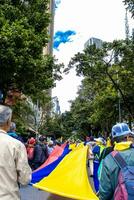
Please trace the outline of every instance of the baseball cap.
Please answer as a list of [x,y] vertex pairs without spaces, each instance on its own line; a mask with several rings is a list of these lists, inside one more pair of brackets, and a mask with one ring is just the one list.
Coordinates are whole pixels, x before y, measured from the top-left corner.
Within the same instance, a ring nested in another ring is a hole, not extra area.
[[36,142],[36,141],[32,136],[28,141],[29,144],[35,144]]
[[132,132],[129,127],[126,123],[118,123],[112,127],[112,136],[113,138],[118,137],[125,135],[132,134]]
[[51,139],[48,143],[49,145],[53,145],[54,143]]
[[102,144],[105,144],[107,142],[101,137],[97,138],[96,138],[93,140]]

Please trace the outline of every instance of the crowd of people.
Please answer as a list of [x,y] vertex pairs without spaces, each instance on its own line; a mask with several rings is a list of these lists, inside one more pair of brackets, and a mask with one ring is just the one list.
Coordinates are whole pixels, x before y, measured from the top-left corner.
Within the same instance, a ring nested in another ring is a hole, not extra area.
[[[95,138],[93,136],[89,137],[84,143],[84,145],[88,145],[88,160],[87,165],[90,170],[90,176],[93,177],[94,183],[94,187],[98,196],[100,200],[133,200],[134,198],[134,134],[126,123],[117,123],[112,127],[111,134],[109,138],[105,138],[101,137]],[[8,107],[0,104],[0,144],[1,148],[0,161],[0,199],[5,200],[20,200],[19,191],[20,185],[26,185],[30,182],[31,178],[32,171],[40,167],[47,159],[53,150],[55,145],[56,145],[55,141],[49,140],[48,142],[46,137],[41,135],[38,138],[30,137],[25,144],[22,139],[16,132],[16,124],[12,120],[12,110]]]
[[[96,138],[92,138],[87,141],[86,144],[89,145],[89,161],[93,160],[93,171],[91,175],[92,176],[93,176],[94,183],[94,187],[98,196],[100,200],[133,200],[134,198],[134,134],[126,123],[118,123],[112,127],[110,138],[109,139],[108,137],[106,141],[103,137]],[[91,165],[88,166],[91,167]]]
[[13,122],[11,122],[9,130],[7,133],[7,134],[13,138],[18,140],[24,144],[25,145],[27,154],[28,162],[33,172],[33,170],[35,170],[43,164],[47,159],[53,150],[55,145],[57,144],[55,140],[55,142],[49,139],[49,141],[48,142],[46,137],[42,135],[38,135],[37,139],[35,135],[35,137],[29,137],[25,143],[23,139],[20,135],[17,134],[16,129],[16,124]]
[[37,141],[36,139],[32,137],[29,139],[28,140],[27,145],[26,143],[26,148],[28,157],[28,161],[30,166],[32,170],[35,170],[43,164],[47,159],[54,148],[54,143],[51,139],[48,143],[46,137],[42,136],[41,135]]

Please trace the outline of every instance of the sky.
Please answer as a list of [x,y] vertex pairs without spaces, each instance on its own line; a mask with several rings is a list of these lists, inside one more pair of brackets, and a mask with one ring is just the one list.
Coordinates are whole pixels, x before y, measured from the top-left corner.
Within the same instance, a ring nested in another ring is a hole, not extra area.
[[[81,52],[84,48],[84,43],[91,37],[95,37],[100,39],[104,41],[110,42],[116,39],[125,39],[125,7],[121,0],[55,0],[56,5],[55,8],[54,31],[54,55],[58,60],[59,63],[63,63],[66,67],[70,60],[76,53]],[[57,96],[59,100],[61,111],[62,112],[68,111],[70,109],[70,105],[69,101],[75,99],[77,95],[78,88],[81,83],[82,77],[76,77],[75,70],[72,70],[68,75],[64,75],[62,80],[56,83],[56,87],[52,91],[52,96]],[[129,24],[130,34],[133,27],[134,29],[134,20],[131,19],[131,15],[128,13]]]

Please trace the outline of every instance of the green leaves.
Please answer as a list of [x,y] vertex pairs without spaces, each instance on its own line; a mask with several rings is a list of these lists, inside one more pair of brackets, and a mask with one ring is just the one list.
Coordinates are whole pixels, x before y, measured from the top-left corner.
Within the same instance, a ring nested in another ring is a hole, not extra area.
[[32,95],[42,90],[52,88],[56,79],[60,79],[60,69],[63,65],[58,65],[54,59],[50,56],[43,56],[43,49],[48,43],[48,27],[51,21],[50,14],[48,10],[49,4],[49,0],[35,0],[37,1],[25,0],[24,1],[18,0],[14,1],[12,0],[8,0],[0,3],[0,64],[0,88],[5,94],[7,91],[9,86],[13,85],[26,95]]
[[78,93],[77,99],[73,101],[70,112],[75,122],[77,129],[82,131],[86,133],[90,131],[91,127],[95,127],[101,130],[105,130],[110,131],[111,125],[119,121],[119,103],[121,107],[121,113],[122,121],[124,120],[129,121],[133,120],[134,111],[134,107],[133,105],[134,99],[133,95],[134,91],[134,80],[133,76],[134,70],[134,59],[133,55],[134,45],[133,40],[120,40],[118,41],[114,41],[111,43],[104,43],[102,49],[97,49],[94,45],[88,47],[81,53],[76,54],[70,61],[69,68],[75,67],[77,75],[83,75],[83,79],[81,87]]
[[[55,83],[55,80],[61,79],[61,69],[63,66],[62,64],[58,64],[57,60],[50,55],[43,55],[43,50],[48,44],[50,37],[49,33],[48,28],[51,22],[51,15],[49,10],[49,6],[50,0],[2,0],[0,2],[0,89],[6,98],[9,88],[14,90],[15,87],[21,93],[33,100],[36,105],[37,98],[40,100],[39,105],[42,109],[42,124],[45,117],[46,117],[46,113],[50,112],[50,97],[48,97],[48,94]],[[28,124],[28,120],[25,116],[27,112],[27,117],[30,115],[34,115],[30,111],[26,112],[28,104],[26,109],[24,109],[26,101],[22,102],[18,102],[15,106],[14,110],[17,109],[17,112],[15,110],[15,116],[16,120],[19,120],[19,125],[21,120],[16,113],[18,112],[20,114],[22,110],[23,125]]]
[[123,0],[124,3],[132,14],[132,17],[134,17],[134,1],[132,0]]

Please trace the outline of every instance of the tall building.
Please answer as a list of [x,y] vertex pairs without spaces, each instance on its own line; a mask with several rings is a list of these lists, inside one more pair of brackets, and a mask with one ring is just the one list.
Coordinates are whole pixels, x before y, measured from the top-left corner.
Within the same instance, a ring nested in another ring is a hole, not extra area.
[[[43,49],[43,55],[53,55],[53,42],[54,26],[54,22],[55,6],[55,0],[50,0],[49,5],[49,11],[51,15],[51,20],[50,24],[48,28],[49,41],[47,45]],[[48,116],[49,114],[50,116],[51,112],[50,108],[45,109],[40,106],[39,100],[38,99],[36,104],[32,104],[34,103],[29,99],[29,103],[34,113],[34,117],[32,118],[31,116],[31,122],[32,120],[35,125],[35,127],[31,127],[36,129],[36,131],[38,130],[39,126],[41,123],[42,120],[46,118],[46,114],[44,115],[43,113],[47,113]],[[47,92],[50,97],[51,97],[51,87]],[[46,92],[45,90],[44,92]]]
[[59,101],[57,96],[56,96],[54,97],[53,97],[52,101],[53,105],[53,109],[52,114],[55,114],[60,115],[61,113]]
[[96,48],[101,48],[102,46],[103,41],[100,39],[93,37],[91,37],[91,39],[90,37],[84,45],[85,50],[87,47],[88,46],[90,46],[94,44],[96,45]]
[[[53,55],[53,45],[54,31],[54,22],[55,8],[55,0],[50,0],[49,7],[49,11],[51,15],[51,22],[48,28],[49,41],[46,47],[43,48],[43,55],[48,55],[46,54],[50,55]],[[52,91],[50,88],[48,91],[49,96],[52,96]]]
[[46,54],[53,55],[53,42],[54,28],[54,22],[55,8],[55,0],[50,0],[49,9],[51,16],[51,22],[48,28],[49,42],[47,46],[43,49],[43,54],[46,55]]
[[125,19],[125,33],[126,39],[129,39],[130,35],[129,34],[129,24],[128,19],[127,10],[126,8]]

